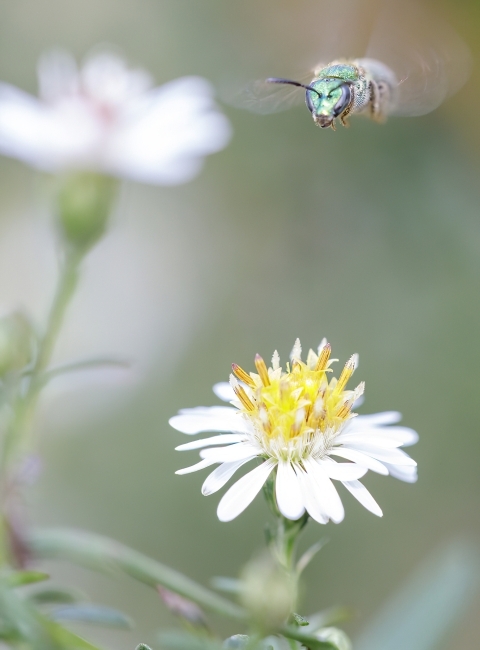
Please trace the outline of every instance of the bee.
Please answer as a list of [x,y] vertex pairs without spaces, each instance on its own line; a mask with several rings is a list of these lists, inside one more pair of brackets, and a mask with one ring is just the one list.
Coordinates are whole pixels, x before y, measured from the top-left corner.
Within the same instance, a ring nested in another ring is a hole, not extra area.
[[392,112],[396,104],[398,81],[395,74],[390,68],[379,61],[367,58],[350,61],[335,61],[314,71],[314,79],[307,85],[297,81],[280,78],[268,78],[264,83],[287,85],[305,88],[305,101],[316,125],[322,128],[330,127],[335,131],[335,119],[339,118],[342,125],[348,126],[347,117],[352,114],[365,114],[377,122],[384,122],[388,114]]
[[[420,8],[407,2],[400,4],[386,1],[383,11],[379,13],[363,57],[323,57],[329,62],[313,66],[310,72],[297,78],[272,77],[251,83],[241,91],[237,105],[257,113],[271,113],[286,109],[304,100],[317,126],[336,130],[337,119],[343,126],[349,126],[349,117],[357,114],[366,116],[381,124],[391,115],[412,116],[425,114],[435,109],[450,95],[457,91],[468,78],[470,67],[470,55],[468,49],[458,35],[445,23],[424,13]],[[341,36],[346,30],[340,25],[328,25],[328,19],[324,16],[322,26]],[[334,50],[353,48],[337,37]]]

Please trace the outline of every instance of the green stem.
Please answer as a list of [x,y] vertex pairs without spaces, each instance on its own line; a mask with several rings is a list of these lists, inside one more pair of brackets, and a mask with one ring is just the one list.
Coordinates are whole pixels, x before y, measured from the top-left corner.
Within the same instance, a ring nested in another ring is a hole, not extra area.
[[29,547],[33,557],[45,559],[66,559],[79,565],[101,571],[111,571],[123,573],[155,589],[160,585],[208,609],[224,616],[239,620],[245,619],[246,613],[242,608],[200,585],[181,573],[118,542],[97,534],[65,529],[44,529],[37,530],[30,534]]
[[33,369],[30,386],[26,399],[30,396],[30,399],[38,393],[37,380],[46,369],[50,361],[57,338],[63,322],[66,310],[74,293],[77,286],[79,273],[79,266],[83,258],[83,251],[73,250],[67,254],[60,278],[57,290],[50,313],[45,333],[40,343],[36,362]]
[[1,464],[2,479],[6,477],[8,469],[24,445],[42,385],[41,378],[48,366],[63,322],[66,310],[77,286],[79,265],[83,257],[82,252],[72,251],[66,256],[44,335],[40,341],[36,358],[26,391],[23,396],[19,396],[14,406],[11,424],[6,433]]
[[84,249],[72,249],[66,254],[44,334],[39,343],[36,358],[26,386],[22,391],[21,381],[25,381],[25,377],[19,380],[17,391],[17,396],[13,403],[11,421],[6,429],[0,465],[0,550],[1,560],[5,561],[10,556],[8,538],[9,503],[12,495],[17,490],[16,465],[23,452],[27,450],[30,442],[31,423],[43,384],[43,377],[49,365],[53,352],[64,318],[67,309],[78,283],[79,267],[84,255]]

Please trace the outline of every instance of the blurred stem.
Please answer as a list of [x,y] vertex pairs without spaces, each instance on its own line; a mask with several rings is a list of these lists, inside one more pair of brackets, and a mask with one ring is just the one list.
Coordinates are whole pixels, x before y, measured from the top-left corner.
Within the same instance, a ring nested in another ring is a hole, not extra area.
[[45,332],[39,343],[36,359],[31,373],[26,391],[18,397],[14,405],[12,422],[7,432],[4,445],[1,470],[3,479],[25,443],[26,438],[42,386],[42,376],[49,364],[64,318],[67,308],[78,284],[79,267],[84,255],[83,250],[76,249],[67,252],[60,276],[56,292],[50,312]]
[[[32,420],[43,384],[43,376],[50,362],[66,311],[78,284],[79,266],[86,252],[86,248],[71,248],[65,255],[59,278],[58,284],[44,333],[38,344],[37,354],[31,372],[27,378],[20,375],[18,381],[17,396],[12,405],[12,413],[10,422],[5,434],[0,465],[0,563],[7,561],[15,544],[8,538],[12,535],[10,506],[18,491],[17,464],[24,452],[28,450]],[[21,559],[15,558],[21,564]]]

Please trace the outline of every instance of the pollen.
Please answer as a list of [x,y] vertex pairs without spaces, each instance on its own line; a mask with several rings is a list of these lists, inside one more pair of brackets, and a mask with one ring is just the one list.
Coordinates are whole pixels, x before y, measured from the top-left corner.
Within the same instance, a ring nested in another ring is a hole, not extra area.
[[278,352],[273,353],[272,367],[268,367],[262,357],[257,354],[255,358],[255,366],[257,373],[248,373],[237,365],[232,364],[231,384],[238,400],[238,405],[246,418],[252,422],[259,438],[265,444],[285,444],[289,447],[301,439],[304,443],[320,437],[329,440],[342,429],[344,424],[356,414],[352,412],[354,403],[364,391],[364,383],[359,384],[355,390],[347,390],[346,386],[358,364],[358,355],[354,355],[348,360],[337,379],[332,374],[331,364],[338,360],[331,358],[331,345],[324,339],[316,352],[309,350],[306,362],[301,360],[301,343],[297,338],[285,370],[281,367]]

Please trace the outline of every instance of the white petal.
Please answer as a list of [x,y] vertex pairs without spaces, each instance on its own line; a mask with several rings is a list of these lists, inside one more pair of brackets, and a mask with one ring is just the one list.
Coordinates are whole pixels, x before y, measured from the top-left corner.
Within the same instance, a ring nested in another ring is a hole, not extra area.
[[239,468],[250,460],[249,458],[226,463],[224,463],[216,468],[207,478],[204,482],[201,490],[203,495],[207,496],[217,491],[222,488]]
[[224,522],[233,520],[236,517],[250,504],[261,489],[276,464],[272,459],[269,459],[241,478],[225,493],[220,502],[217,511],[218,518]]
[[38,168],[52,170],[73,162],[83,161],[92,149],[92,143],[98,144],[99,136],[99,122],[88,113],[80,102],[72,102],[67,106],[51,107],[7,84],[0,84],[0,150],[3,154],[20,159]]
[[339,463],[331,459],[326,458],[326,459],[320,462],[329,478],[342,481],[358,479],[365,475],[368,470],[369,469],[355,463]]
[[336,523],[340,523],[344,517],[344,509],[339,496],[333,484],[327,475],[323,467],[317,462],[311,459],[304,460],[305,469],[310,478],[316,483],[317,488],[315,498],[319,500],[322,510]]
[[394,447],[414,445],[418,440],[418,433],[412,429],[405,427],[390,427],[386,428],[374,427],[369,427],[364,429],[353,432],[347,430],[336,438],[336,442],[340,443],[357,441],[366,444],[378,445],[384,447]]
[[191,179],[200,169],[205,155],[221,150],[227,143],[230,138],[231,130],[228,120],[219,112],[213,100],[213,89],[207,81],[198,77],[185,77],[168,83],[147,93],[131,112],[125,116],[123,129],[119,128],[116,140],[112,140],[109,155],[110,166],[113,172],[146,182],[162,184],[177,184]]
[[175,474],[182,475],[194,472],[203,469],[216,463],[216,460],[204,459],[193,465],[176,471]]
[[349,443],[348,448],[358,450],[372,457],[381,461],[396,465],[415,466],[418,464],[410,457],[400,449],[384,449],[371,445],[356,443]]
[[357,398],[354,402],[352,406],[352,409],[355,410],[363,405],[365,398],[362,394],[361,396]]
[[372,458],[368,455],[357,450],[343,447],[334,447],[329,453],[346,459],[352,461],[377,473],[384,475],[388,475],[388,470],[381,462]]
[[177,415],[170,418],[169,423],[172,427],[180,431],[189,435],[193,435],[201,432],[212,431],[222,431],[238,433],[247,433],[249,430],[247,424],[237,409],[228,407],[201,407],[198,409],[184,409]]
[[297,520],[305,513],[300,485],[296,474],[290,462],[280,461],[277,466],[276,489],[276,498],[278,507],[282,515],[291,520]]
[[235,399],[235,394],[232,388],[228,382],[218,382],[213,387],[213,391],[216,396],[220,399],[224,401],[229,402]]
[[206,439],[200,439],[187,443],[181,445],[176,447],[176,450],[188,450],[195,449],[217,445],[221,445],[231,443],[237,443],[242,441],[246,438],[244,434],[222,434]]
[[347,481],[342,483],[360,503],[368,510],[379,517],[384,516],[381,509],[370,493],[360,481],[356,480],[352,481]]
[[329,518],[322,508],[322,505],[320,501],[317,497],[318,487],[314,479],[310,476],[301,468],[297,468],[297,475],[299,479],[304,503],[307,511],[312,518],[319,523],[324,524],[328,523]]
[[231,462],[237,460],[251,458],[259,455],[259,449],[251,444],[244,442],[239,443],[226,447],[204,449],[200,452],[200,456],[205,459],[214,459],[213,462]]
[[351,420],[349,426],[361,427],[368,426],[377,426],[395,424],[401,420],[401,413],[396,411],[389,411],[373,414],[363,415],[359,415]]
[[419,434],[414,430],[410,428],[406,427],[392,427],[386,431],[390,432],[391,430],[391,435],[396,438],[402,442],[402,446],[409,446],[413,445],[417,443],[419,439]]
[[398,466],[385,463],[385,465],[389,471],[390,475],[393,477],[408,483],[415,483],[418,477],[417,474],[417,468],[410,466]]
[[66,96],[78,92],[78,74],[76,62],[73,56],[68,52],[61,49],[54,49],[43,54],[38,61],[37,70],[39,85],[39,95],[46,103],[52,103],[62,99]]
[[373,433],[370,430],[365,432],[360,432],[351,434],[347,433],[340,434],[335,440],[336,444],[348,445],[357,443],[382,447],[387,448],[396,448],[401,446],[402,442],[382,432],[377,434]]

